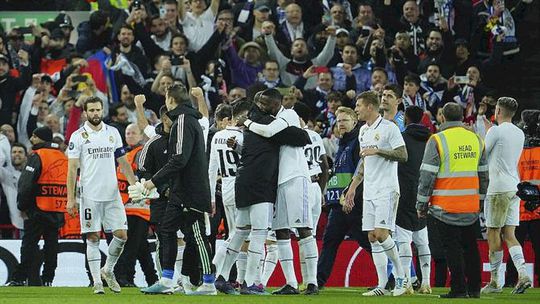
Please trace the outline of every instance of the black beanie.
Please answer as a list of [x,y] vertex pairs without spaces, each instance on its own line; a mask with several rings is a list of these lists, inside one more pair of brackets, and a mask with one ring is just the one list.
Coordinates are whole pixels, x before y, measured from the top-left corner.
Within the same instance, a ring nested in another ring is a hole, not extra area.
[[53,137],[51,129],[47,127],[39,127],[34,130],[33,133],[35,135],[42,140],[46,142],[52,142]]

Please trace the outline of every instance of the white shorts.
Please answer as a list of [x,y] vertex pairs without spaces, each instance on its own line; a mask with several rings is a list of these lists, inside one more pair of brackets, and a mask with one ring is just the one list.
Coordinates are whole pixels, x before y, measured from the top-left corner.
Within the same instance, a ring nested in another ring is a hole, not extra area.
[[272,211],[273,203],[260,203],[242,208],[237,208],[236,223],[236,228],[242,227],[251,226],[251,228],[256,230],[263,229],[268,229],[271,227]]
[[519,226],[520,199],[516,196],[515,192],[505,192],[501,193],[498,193],[486,195],[484,207],[484,213],[486,220],[486,227],[491,228],[501,228],[505,226]]
[[309,189],[308,185],[312,183],[305,177],[296,177],[278,186],[277,193],[277,200],[274,212],[274,216],[271,229],[276,230],[296,228],[313,228],[313,221],[310,200]]
[[429,245],[428,234],[427,226],[417,231],[411,231],[403,228],[396,224],[396,229],[394,235],[395,235],[394,240],[398,243],[402,243],[411,244],[413,241],[416,246],[421,245]]
[[235,224],[237,216],[237,209],[235,205],[234,204],[232,205],[224,205],[224,208],[225,218],[227,222],[227,226],[229,230],[228,234],[229,238],[234,235],[234,234],[236,230],[236,224]]
[[313,221],[312,219],[313,229],[312,234],[316,236],[316,232],[319,219],[321,214],[322,208],[322,195],[320,186],[317,182],[313,182],[309,184],[310,204],[312,215]]
[[373,200],[363,200],[362,227],[362,231],[372,231],[376,228],[386,229],[391,231],[395,231],[395,223],[399,198],[399,193],[395,192],[391,192]]
[[93,232],[101,232],[102,228],[106,232],[113,232],[119,230],[128,230],[126,211],[119,194],[117,199],[112,201],[95,201],[82,197],[81,200],[79,213],[80,217],[81,229],[82,234]]

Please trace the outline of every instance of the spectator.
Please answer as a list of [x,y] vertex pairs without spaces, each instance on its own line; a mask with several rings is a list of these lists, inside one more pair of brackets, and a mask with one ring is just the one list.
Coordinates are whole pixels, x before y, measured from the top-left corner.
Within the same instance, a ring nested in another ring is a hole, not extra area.
[[184,1],[179,1],[178,9],[180,20],[182,24],[184,33],[189,41],[189,50],[197,52],[210,38],[214,30],[214,20],[218,14],[219,0],[211,0],[210,8],[208,8],[205,0],[188,0],[191,11],[186,11]]
[[437,112],[435,112],[438,107],[442,107],[443,103],[443,95],[447,88],[447,80],[441,75],[440,70],[440,66],[436,63],[430,63],[427,67],[426,73],[420,75],[423,98],[427,103],[426,107],[431,113],[433,118]]
[[437,62],[439,65],[441,74],[445,77],[450,77],[452,73],[455,60],[455,49],[452,35],[448,28],[446,21],[441,21],[441,30],[433,29],[429,32],[426,44],[426,49],[421,56],[422,59],[418,67],[418,71],[422,73],[426,71],[430,63]]
[[0,126],[0,134],[4,135],[8,140],[10,145],[13,145],[16,141],[15,131],[13,127],[9,124],[4,124]]
[[106,12],[102,10],[98,10],[91,13],[88,21],[84,21],[79,24],[77,28],[79,38],[78,39],[76,45],[76,49],[78,53],[88,56],[105,47],[110,47],[111,44],[110,37],[112,37],[112,27],[110,23],[110,19]]
[[30,84],[31,80],[31,71],[29,65],[29,60],[28,53],[21,49],[18,53],[21,68],[19,77],[14,77],[9,74],[9,59],[4,55],[0,54],[0,99],[2,102],[0,105],[0,125],[7,124],[12,124],[15,122],[17,110],[15,110],[16,94],[20,91],[27,88]]
[[369,82],[370,74],[368,70],[358,63],[358,53],[356,48],[353,44],[348,44],[343,47],[343,51],[341,55],[342,62],[331,68],[334,80],[334,90],[342,91],[343,92],[348,90],[349,86],[347,85],[349,80],[349,75],[347,75],[349,69],[355,79],[356,85],[355,90],[359,93],[365,91],[370,88],[364,86]]
[[[278,48],[271,32],[264,30],[266,44],[269,54],[272,59],[277,60],[280,68],[280,76],[285,85],[290,85],[311,66],[325,66],[332,58],[335,46],[336,40],[335,36],[336,30],[334,27],[328,27],[327,30],[330,35],[322,52],[316,57],[310,60],[308,53],[307,45],[305,40],[301,38],[296,39],[292,45],[290,52],[292,59],[287,58]],[[307,81],[306,90],[314,87],[314,81]]]
[[[24,222],[23,215],[17,206],[17,199],[18,183],[22,170],[25,168],[27,159],[27,151],[25,146],[19,143],[13,143],[8,156],[8,163],[0,167],[0,182],[2,190],[3,191],[7,201],[11,223],[16,229],[24,229]],[[0,143],[3,141],[0,137]]]
[[261,72],[263,67],[260,59],[262,50],[256,42],[248,42],[243,45],[237,53],[235,48],[229,45],[226,51],[226,57],[230,66],[232,80],[232,84],[241,87],[245,89],[254,83],[257,79],[257,75]]

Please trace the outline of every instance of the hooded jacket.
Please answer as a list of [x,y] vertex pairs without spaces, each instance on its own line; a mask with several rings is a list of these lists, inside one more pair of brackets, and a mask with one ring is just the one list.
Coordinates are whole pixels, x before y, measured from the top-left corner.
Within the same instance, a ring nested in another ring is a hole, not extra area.
[[417,231],[423,229],[426,224],[425,219],[418,219],[416,208],[416,199],[417,195],[420,166],[421,166],[425,148],[427,141],[431,135],[429,129],[423,125],[419,124],[408,124],[402,134],[405,142],[408,156],[407,162],[402,163],[398,163],[398,176],[400,188],[400,196],[396,220],[396,224],[402,228],[412,231]]
[[190,105],[184,103],[179,105],[174,109],[166,113],[174,122],[171,128],[168,146],[168,162],[151,178],[155,185],[166,183],[170,183],[170,191],[169,202],[179,203],[185,207],[189,208],[202,212],[211,212],[210,192],[208,176],[208,163],[205,150],[205,142],[202,129],[198,121],[202,116],[199,112]]

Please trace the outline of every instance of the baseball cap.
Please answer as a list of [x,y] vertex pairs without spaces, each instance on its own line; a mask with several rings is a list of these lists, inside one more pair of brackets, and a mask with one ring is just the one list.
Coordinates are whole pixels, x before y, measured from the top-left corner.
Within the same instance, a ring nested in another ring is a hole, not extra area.
[[258,0],[255,4],[254,6],[254,10],[262,11],[267,10],[265,11],[270,11],[271,9],[270,10],[271,5],[267,2],[269,1],[262,0]]
[[55,19],[55,21],[59,26],[60,28],[67,27],[71,29],[73,29],[74,28],[72,22],[71,17],[68,15],[64,13],[60,13]]

